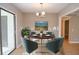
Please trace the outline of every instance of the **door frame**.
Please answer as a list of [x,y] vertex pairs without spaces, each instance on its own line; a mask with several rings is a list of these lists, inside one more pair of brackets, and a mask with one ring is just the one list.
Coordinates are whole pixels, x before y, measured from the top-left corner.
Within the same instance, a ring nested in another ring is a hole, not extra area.
[[[65,21],[68,20],[69,22],[70,17],[66,16],[64,16],[61,21],[61,37],[62,35],[65,39]],[[69,26],[69,25],[68,24],[68,26]],[[68,36],[69,38],[69,35]]]
[[[12,53],[16,48],[16,18],[15,14],[1,7],[0,8],[0,27],[1,29],[1,10],[3,10],[11,14],[13,14],[14,18],[14,38],[15,36],[14,44],[14,48],[8,55]],[[1,44],[0,43],[1,47],[1,55],[3,55],[2,48],[2,38],[1,34],[2,36],[1,32],[2,34],[1,30],[0,28],[0,42]]]
[[64,14],[59,16],[59,36],[61,36],[61,27],[62,23],[61,25],[62,20],[62,16],[63,17],[67,15],[76,11],[79,10],[79,8],[75,8],[75,9],[69,11]]

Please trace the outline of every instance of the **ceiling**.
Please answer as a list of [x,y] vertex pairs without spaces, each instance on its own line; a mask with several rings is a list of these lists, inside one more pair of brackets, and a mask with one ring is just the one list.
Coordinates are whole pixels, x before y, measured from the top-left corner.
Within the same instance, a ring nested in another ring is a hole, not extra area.
[[79,16],[79,9],[67,15],[68,16]]
[[70,4],[68,3],[43,3],[43,7],[42,9],[40,3],[14,3],[12,4],[23,12],[26,13],[32,13],[39,12],[43,10],[48,13],[58,13],[67,6]]

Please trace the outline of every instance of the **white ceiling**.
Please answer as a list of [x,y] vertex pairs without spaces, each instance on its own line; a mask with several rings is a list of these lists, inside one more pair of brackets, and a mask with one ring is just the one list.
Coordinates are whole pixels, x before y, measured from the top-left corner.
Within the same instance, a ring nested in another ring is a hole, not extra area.
[[70,4],[66,3],[44,3],[43,5],[43,9],[41,9],[41,7],[40,3],[13,3],[14,7],[15,6],[23,12],[26,13],[24,12],[28,13],[41,12],[39,11],[43,10],[48,13],[58,13],[67,6]]
[[79,16],[79,9],[67,15],[68,16]]

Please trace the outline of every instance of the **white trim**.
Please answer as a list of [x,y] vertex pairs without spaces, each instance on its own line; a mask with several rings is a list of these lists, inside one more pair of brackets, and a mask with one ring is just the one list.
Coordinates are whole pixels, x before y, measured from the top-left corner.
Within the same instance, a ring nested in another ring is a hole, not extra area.
[[79,43],[79,41],[69,41],[69,43]]
[[79,10],[79,8],[76,8],[68,12],[63,15],[61,15],[61,17],[65,16],[78,10]]

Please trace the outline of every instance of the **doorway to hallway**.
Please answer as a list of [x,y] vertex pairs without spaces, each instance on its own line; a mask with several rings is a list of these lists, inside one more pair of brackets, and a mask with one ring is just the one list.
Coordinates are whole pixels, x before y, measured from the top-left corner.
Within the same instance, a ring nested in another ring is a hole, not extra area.
[[69,40],[69,18],[65,16],[61,18],[61,36],[62,36],[67,40]]

